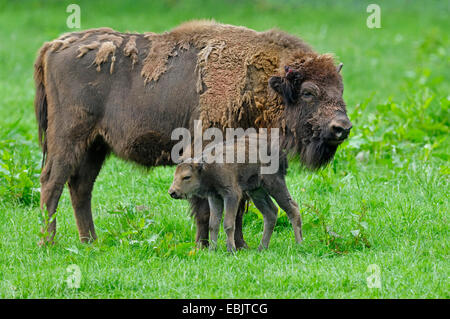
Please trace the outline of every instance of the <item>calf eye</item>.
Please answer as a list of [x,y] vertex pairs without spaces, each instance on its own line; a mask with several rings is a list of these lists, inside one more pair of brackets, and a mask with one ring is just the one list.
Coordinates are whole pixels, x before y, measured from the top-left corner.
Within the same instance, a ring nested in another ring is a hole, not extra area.
[[189,176],[185,176],[184,175],[183,180],[188,180],[192,177],[188,175]]

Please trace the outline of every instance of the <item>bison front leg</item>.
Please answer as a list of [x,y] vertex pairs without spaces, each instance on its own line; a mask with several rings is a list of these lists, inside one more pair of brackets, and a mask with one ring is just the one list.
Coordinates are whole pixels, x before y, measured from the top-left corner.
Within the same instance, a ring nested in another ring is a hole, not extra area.
[[91,207],[91,196],[95,180],[99,173],[108,151],[107,145],[97,144],[91,147],[76,172],[69,179],[68,185],[70,191],[71,199],[79,235],[80,241],[85,243],[94,241],[97,238],[93,221]]

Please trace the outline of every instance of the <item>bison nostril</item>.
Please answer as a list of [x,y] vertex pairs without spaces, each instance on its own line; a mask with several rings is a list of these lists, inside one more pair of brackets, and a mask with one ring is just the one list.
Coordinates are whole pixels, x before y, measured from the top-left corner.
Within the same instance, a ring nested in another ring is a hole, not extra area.
[[344,128],[341,126],[339,126],[335,125],[331,127],[331,130],[335,137],[338,139],[344,138],[348,135],[348,131]]
[[351,126],[347,128],[342,125],[334,123],[333,123],[330,128],[331,136],[332,134],[333,138],[340,140],[345,139],[349,134],[351,127]]
[[338,134],[338,133],[342,133],[344,130],[344,128],[340,126],[333,125],[331,128],[333,133]]

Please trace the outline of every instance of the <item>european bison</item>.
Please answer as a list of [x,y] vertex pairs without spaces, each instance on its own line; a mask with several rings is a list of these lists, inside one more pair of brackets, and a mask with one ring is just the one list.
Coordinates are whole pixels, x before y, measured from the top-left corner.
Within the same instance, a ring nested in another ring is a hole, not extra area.
[[[170,151],[175,142],[169,139],[174,128],[183,127],[192,130],[194,120],[202,120],[203,128],[250,127],[281,127],[283,144],[286,149],[299,154],[302,162],[309,168],[318,168],[331,160],[339,144],[347,137],[351,127],[342,97],[343,88],[342,79],[331,55],[319,55],[297,37],[275,30],[258,32],[242,27],[220,24],[213,21],[191,21],[163,34],[147,33],[143,34],[121,33],[105,28],[69,33],[43,45],[35,63],[35,110],[39,128],[39,138],[43,149],[44,165],[41,175],[41,208],[46,208],[50,222],[43,231],[48,233],[46,241],[52,242],[56,229],[56,222],[53,217],[64,185],[67,181],[81,241],[85,242],[96,238],[91,209],[91,193],[96,178],[107,155],[111,152],[122,158],[147,166],[171,164]],[[209,204],[205,199],[191,198],[191,208],[197,224],[196,243],[208,245]],[[245,247],[241,229],[243,205],[241,201],[236,224],[236,247]],[[268,88],[268,81],[273,90]]]
[[[240,149],[245,157],[241,163],[236,162],[232,163],[215,161],[208,147],[200,158],[188,159],[178,165],[174,174],[173,182],[168,193],[175,199],[188,198],[195,196],[209,200],[210,216],[209,223],[211,240],[210,247],[215,250],[223,211],[225,209],[224,221],[223,226],[227,236],[227,250],[233,253],[236,249],[234,236],[235,232],[235,222],[239,204],[247,194],[261,212],[264,219],[264,230],[259,249],[267,248],[277,220],[278,210],[269,196],[273,197],[289,218],[294,230],[296,242],[300,244],[302,240],[301,219],[297,203],[292,198],[287,188],[285,181],[287,166],[286,154],[279,152],[277,145],[273,145],[271,150],[277,157],[275,173],[265,173],[261,170],[264,165],[258,157],[255,161],[250,161],[251,144],[256,145],[259,138],[255,133],[239,138],[235,141],[228,141],[222,144],[220,150],[221,154],[229,152],[233,154]],[[213,146],[214,150],[218,151],[217,147]]]

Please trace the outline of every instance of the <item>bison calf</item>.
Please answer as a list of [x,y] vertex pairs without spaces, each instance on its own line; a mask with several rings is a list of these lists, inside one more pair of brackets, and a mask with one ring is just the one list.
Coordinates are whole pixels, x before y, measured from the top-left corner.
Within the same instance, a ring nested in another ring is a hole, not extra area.
[[[224,222],[223,226],[227,236],[227,249],[230,253],[236,250],[234,235],[235,235],[235,224],[239,203],[248,196],[263,215],[264,221],[264,230],[259,249],[267,248],[276,223],[278,210],[270,198],[271,195],[283,210],[287,213],[294,230],[296,242],[300,244],[302,240],[301,219],[297,203],[291,197],[285,182],[285,178],[287,167],[287,162],[285,154],[281,154],[278,158],[278,169],[275,173],[267,174],[261,174],[262,164],[259,159],[254,164],[248,161],[249,156],[248,152],[249,147],[245,147],[246,155],[246,163],[230,163],[210,162],[207,157],[212,153],[206,148],[202,155],[202,159],[188,159],[178,165],[175,172],[173,182],[169,190],[170,196],[176,199],[189,199],[194,196],[207,199],[210,207],[210,215],[209,224],[211,240],[210,248],[216,249],[218,234],[223,210],[225,209]],[[233,151],[239,148],[241,142],[248,146],[250,137],[246,136],[238,139],[233,143],[224,143],[222,150],[226,151],[232,147]]]

